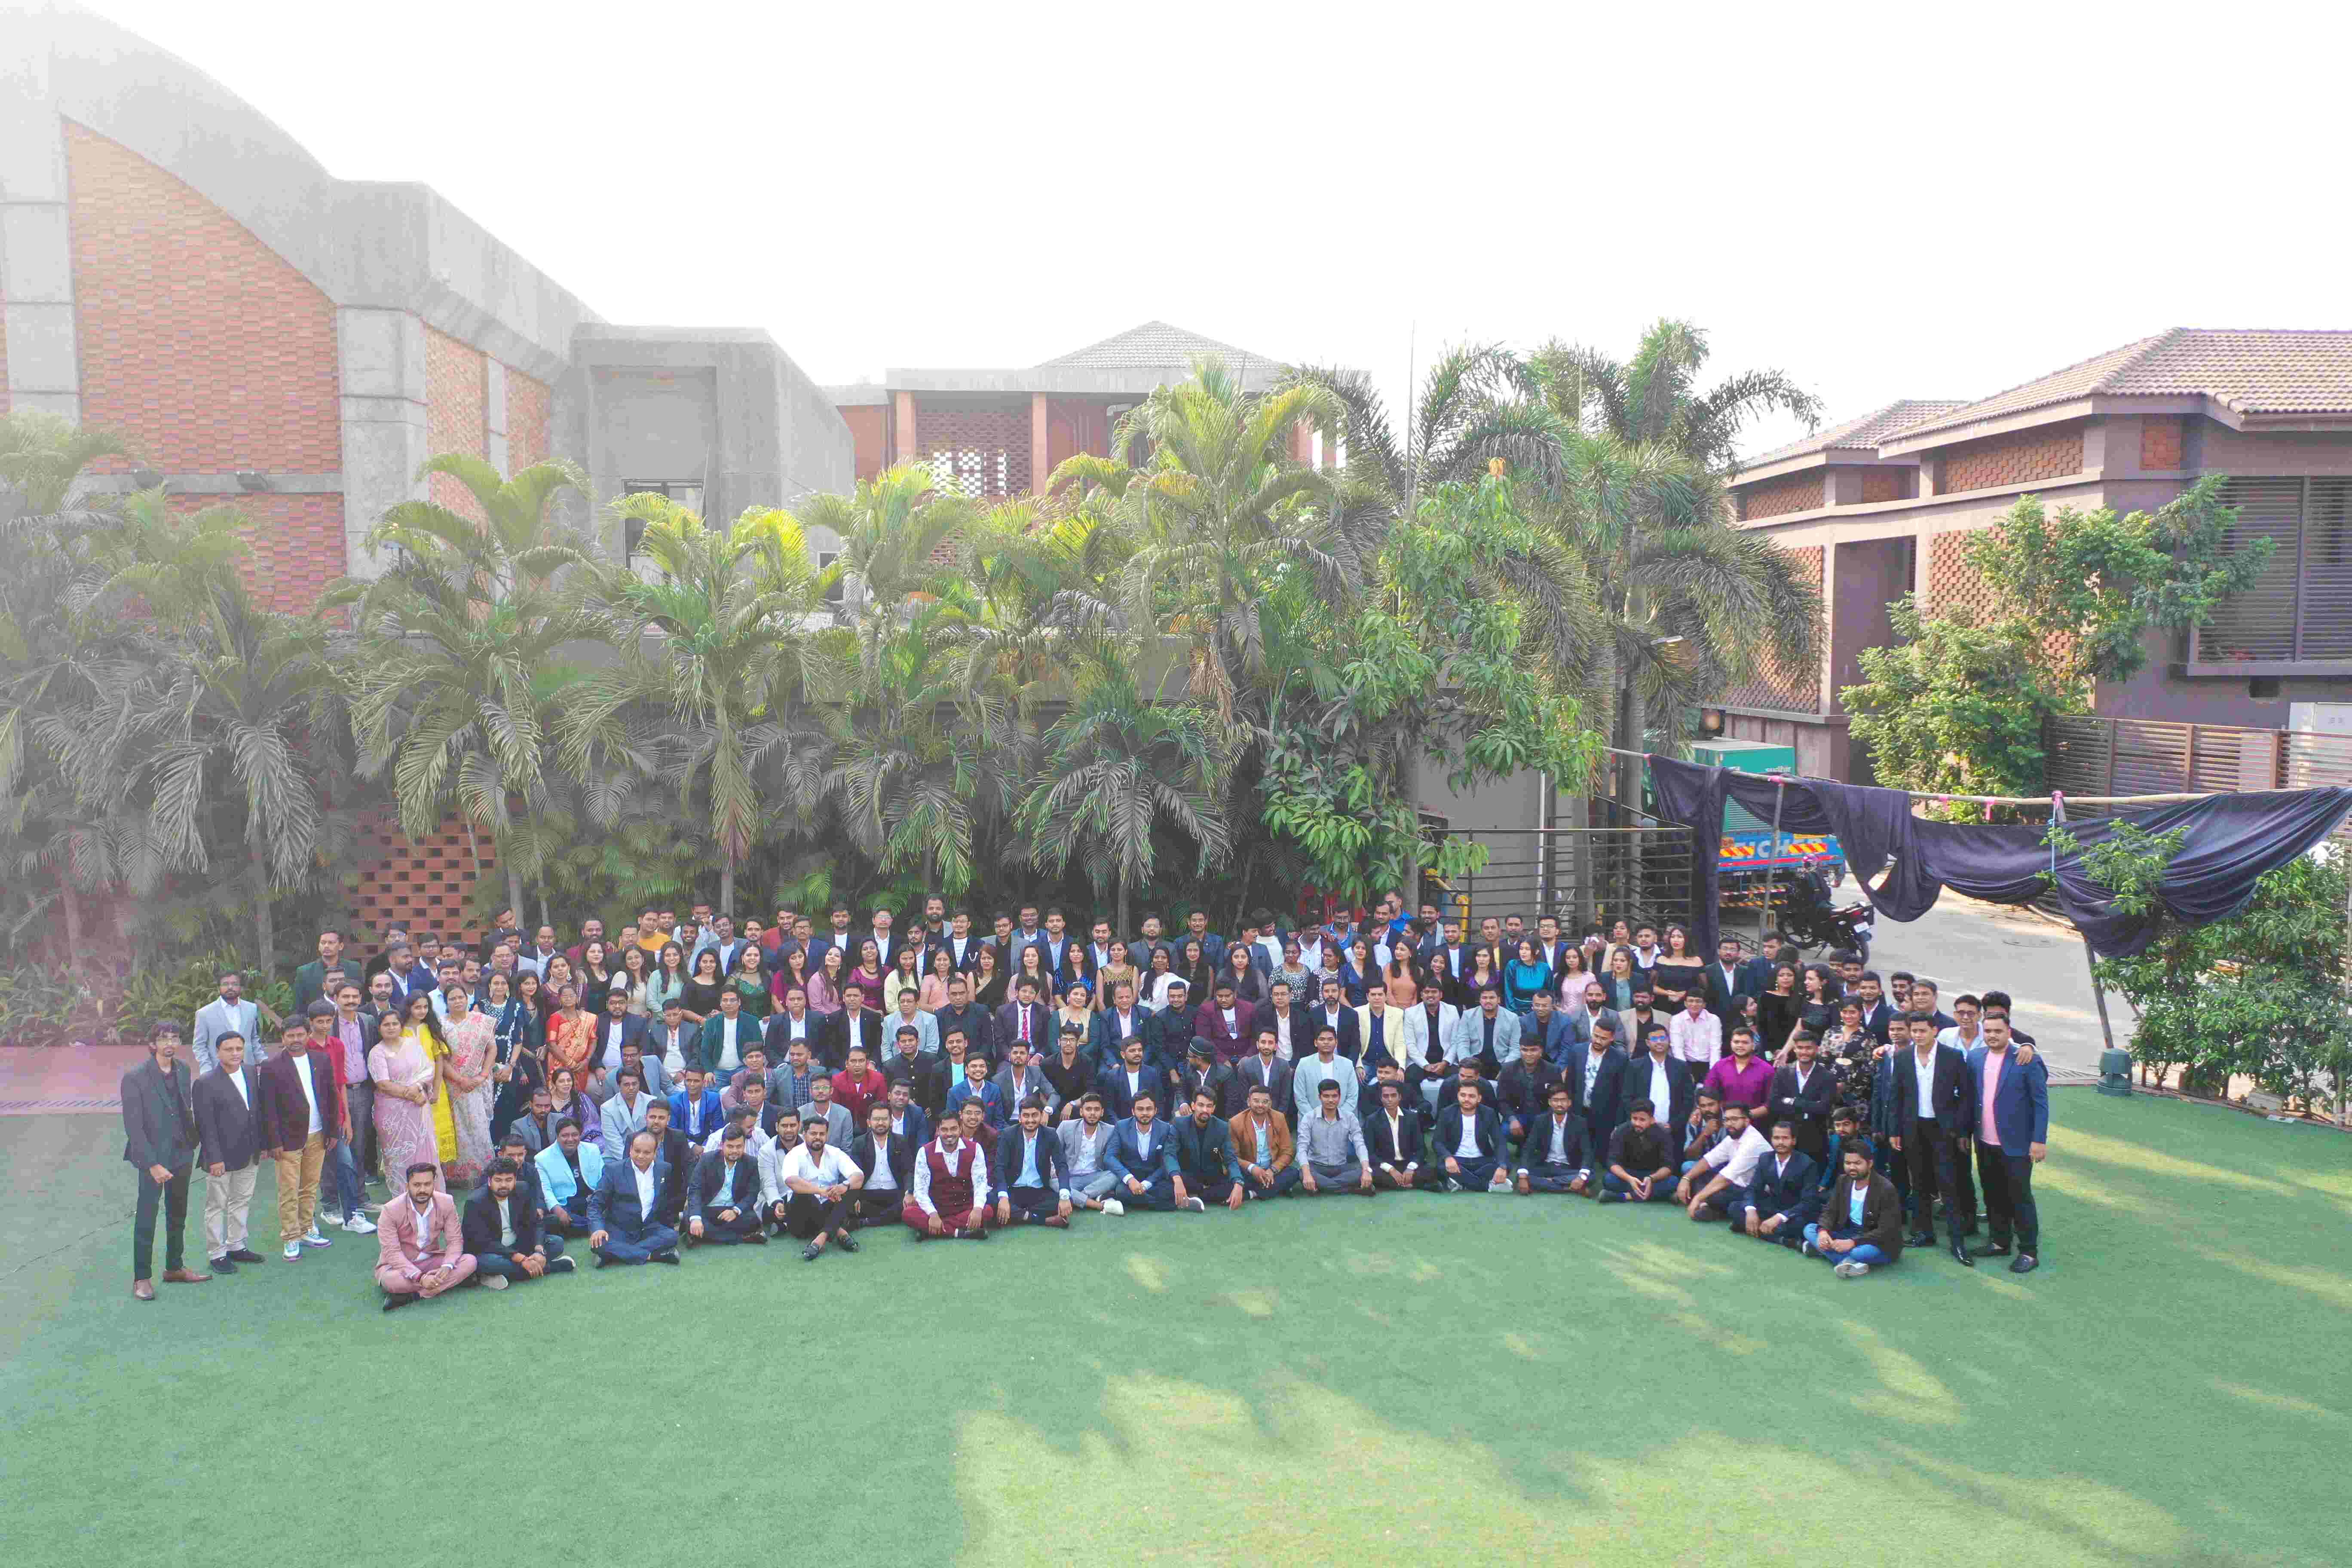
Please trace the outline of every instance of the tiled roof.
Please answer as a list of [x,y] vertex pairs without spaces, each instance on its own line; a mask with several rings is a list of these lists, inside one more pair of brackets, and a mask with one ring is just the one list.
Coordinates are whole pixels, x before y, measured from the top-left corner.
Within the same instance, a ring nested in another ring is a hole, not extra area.
[[2174,329],[2134,342],[2034,380],[1916,423],[1901,432],[1906,438],[2094,395],[2205,395],[2241,414],[2352,413],[2352,330]]
[[1040,364],[1037,368],[1122,369],[1186,369],[1196,355],[1213,353],[1222,355],[1230,369],[1249,382],[1270,378],[1281,366],[1266,357],[1159,321],[1151,321]]
[[1740,460],[1741,469],[1753,469],[1794,458],[1837,448],[1873,448],[1882,441],[1916,423],[1963,406],[1962,400],[1899,399],[1861,416],[1772,450]]

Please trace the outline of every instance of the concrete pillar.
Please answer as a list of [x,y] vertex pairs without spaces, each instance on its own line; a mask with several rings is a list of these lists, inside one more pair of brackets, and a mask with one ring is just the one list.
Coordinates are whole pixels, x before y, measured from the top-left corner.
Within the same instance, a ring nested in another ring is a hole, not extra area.
[[20,63],[8,73],[0,110],[0,298],[5,300],[7,384],[11,408],[40,408],[79,423],[80,416],[77,316],[73,290],[67,175],[61,122],[45,82],[26,79],[30,74],[47,75],[46,58]]
[[916,460],[920,451],[918,437],[916,400],[913,392],[901,390],[894,394],[894,465]]
[[1031,419],[1031,487],[1034,493],[1042,496],[1047,492],[1050,471],[1050,417],[1049,398],[1044,391],[1032,394]]
[[1313,466],[1315,433],[1311,426],[1302,423],[1293,427],[1290,444],[1290,456],[1294,461],[1303,466]]
[[[427,489],[417,471],[430,454],[426,424],[427,388],[425,329],[421,319],[404,310],[345,306],[337,311],[347,570],[353,575],[374,575],[383,563],[363,542],[388,509],[404,500],[425,499]],[[495,419],[503,430],[502,395]]]

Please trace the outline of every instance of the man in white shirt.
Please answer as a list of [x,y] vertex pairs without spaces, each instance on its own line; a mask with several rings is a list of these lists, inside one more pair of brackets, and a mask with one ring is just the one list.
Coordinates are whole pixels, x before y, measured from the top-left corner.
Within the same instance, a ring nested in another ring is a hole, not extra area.
[[[1677,1184],[1675,1199],[1685,1205],[1694,1221],[1723,1223],[1728,1220],[1731,1203],[1753,1183],[1757,1165],[1769,1153],[1769,1145],[1750,1122],[1748,1107],[1734,1100],[1722,1108],[1723,1135]],[[1692,1184],[1701,1178],[1706,1178],[1695,1193]]]
[[[787,1191],[785,1227],[795,1237],[804,1240],[803,1261],[816,1261],[830,1242],[853,1254],[860,1248],[846,1228],[846,1201],[850,1193],[864,1185],[865,1173],[840,1147],[829,1143],[829,1129],[824,1120],[813,1118],[803,1122],[802,1146],[783,1155],[779,1170]],[[877,911],[877,921],[887,919],[887,911]]]
[[246,1040],[233,1031],[216,1037],[214,1043],[216,1068],[194,1082],[191,1092],[200,1159],[208,1175],[203,1221],[212,1270],[218,1275],[235,1274],[239,1264],[262,1264],[263,1256],[248,1248],[248,1214],[259,1170],[261,1122],[254,1072],[245,1065]]
[[1696,1076],[1703,1078],[1721,1053],[1723,1020],[1707,1010],[1705,992],[1696,987],[1685,994],[1683,1011],[1673,1015],[1667,1021],[1671,1055],[1690,1065]]
[[259,1046],[257,1009],[255,1003],[242,998],[242,976],[231,970],[218,976],[218,996],[196,1011],[192,1042],[196,1077],[210,1072],[216,1064],[214,1044],[223,1034],[236,1033],[247,1045],[248,1067],[257,1069],[268,1054]]

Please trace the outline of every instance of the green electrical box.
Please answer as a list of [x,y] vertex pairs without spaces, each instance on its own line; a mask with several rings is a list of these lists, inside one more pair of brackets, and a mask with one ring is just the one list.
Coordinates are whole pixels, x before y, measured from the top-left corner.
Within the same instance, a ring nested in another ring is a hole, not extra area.
[[[1695,742],[1689,747],[1689,760],[1698,765],[1725,767],[1749,773],[1796,776],[1797,771],[1793,747],[1750,741],[1716,739]],[[1770,822],[1759,819],[1735,801],[1727,801],[1724,820],[1725,834],[1770,833]]]

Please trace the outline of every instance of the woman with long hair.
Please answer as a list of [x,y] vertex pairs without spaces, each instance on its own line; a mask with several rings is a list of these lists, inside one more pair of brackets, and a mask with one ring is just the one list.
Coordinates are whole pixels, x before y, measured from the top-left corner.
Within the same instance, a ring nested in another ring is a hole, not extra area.
[[1411,942],[1402,936],[1388,946],[1388,962],[1381,969],[1377,983],[1386,986],[1389,1006],[1406,1012],[1419,1004],[1421,986],[1424,977],[1414,959]]
[[[1254,962],[1255,950],[1253,946],[1234,942],[1225,952],[1225,973],[1219,977],[1220,984],[1230,980],[1237,1000],[1249,1003],[1254,1007],[1263,1003],[1266,995],[1266,979]],[[1201,999],[1206,1002],[1214,1002],[1213,994]]]
[[1555,985],[1562,1012],[1573,1021],[1585,1016],[1584,987],[1591,977],[1588,969],[1583,948],[1575,944],[1563,944],[1560,955],[1560,967]]
[[527,1108],[531,1091],[545,1081],[540,1064],[544,1028],[530,998],[522,994],[525,987],[534,996],[539,985],[538,976],[527,971],[512,982],[505,973],[494,972],[489,978],[485,1010],[492,1020],[496,1049],[493,1075],[497,1089],[493,1105],[490,1131],[494,1149],[516,1117]]
[[919,1010],[935,1014],[948,1005],[948,983],[954,973],[951,950],[944,945],[929,949],[929,966],[919,984],[918,1005]]
[[403,1034],[431,1063],[437,1090],[431,1100],[431,1113],[436,1141],[436,1160],[446,1170],[457,1158],[456,1122],[451,1105],[452,1084],[448,1068],[450,1047],[446,1035],[433,1005],[433,993],[421,991],[410,994],[403,1008]]
[[1046,1038],[1033,1055],[1034,1061],[1039,1064],[1057,1054],[1060,1031],[1065,1026],[1074,1026],[1080,1030],[1082,1048],[1086,1035],[1090,1032],[1093,1010],[1091,988],[1083,979],[1074,979],[1066,988],[1055,1013],[1048,1018]]
[[689,974],[682,994],[682,1015],[687,1021],[704,1019],[717,1011],[719,995],[726,979],[720,971],[719,955],[716,948],[702,948],[693,954]]
[[1522,938],[1517,943],[1512,960],[1506,969],[1503,978],[1506,1003],[1523,1018],[1531,1014],[1534,995],[1551,987],[1551,970],[1542,960],[1539,943],[1534,938]]
[[576,1074],[585,1071],[593,1047],[595,1027],[593,1019],[582,1009],[578,987],[566,983],[557,992],[558,1008],[547,1024],[546,1066],[551,1085],[559,1068],[569,1068]]
[[726,987],[738,993],[742,998],[741,1014],[764,1020],[774,1011],[774,1005],[763,967],[764,951],[748,942],[742,948],[734,972],[726,981]]
[[1371,986],[1384,984],[1384,980],[1372,954],[1370,942],[1358,935],[1349,941],[1345,948],[1341,973],[1344,993],[1350,1006],[1366,1006]]
[[591,940],[583,944],[581,972],[579,982],[583,1009],[593,1016],[602,1016],[604,1011],[604,997],[610,987],[614,971],[606,944],[601,940]]
[[469,1187],[487,1168],[494,1153],[490,1130],[497,1045],[495,1025],[488,1014],[474,1009],[471,994],[461,986],[446,993],[447,1056],[445,1075],[455,1136],[456,1156],[446,1166],[446,1175],[454,1187]]
[[568,1117],[579,1122],[583,1142],[597,1142],[601,1136],[601,1113],[593,1098],[576,1089],[580,1076],[571,1068],[558,1068],[551,1074],[550,1090],[551,1105],[551,1127],[557,1125],[562,1119]]
[[543,1023],[551,1019],[558,1006],[561,990],[567,984],[576,985],[569,958],[559,954],[549,958],[543,972],[540,1005]]
[[[650,1016],[660,1017],[670,997],[677,997],[683,1003],[688,974],[684,949],[680,943],[672,941],[665,942],[660,950],[655,970],[646,985],[646,1007]],[[699,1019],[690,1013],[682,1011],[682,1024],[698,1026]]]
[[1024,980],[1034,982],[1037,989],[1037,997],[1040,1003],[1050,1007],[1061,994],[1054,974],[1045,967],[1042,944],[1027,943],[1018,948],[1014,972],[1011,984],[1013,999],[1017,1000],[1019,986]]
[[422,1163],[435,1167],[436,1186],[445,1187],[434,1106],[446,1096],[441,1087],[439,1068],[427,1048],[425,1036],[408,1029],[402,1008],[390,1008],[379,1016],[377,1042],[368,1052],[369,1074],[374,1087],[372,1117],[386,1173]]
[[1199,939],[1187,937],[1181,945],[1174,970],[1186,983],[1188,1004],[1201,1005],[1213,999],[1215,975],[1205,955],[1205,946]]
[[1633,950],[1629,947],[1618,947],[1611,951],[1606,972],[1600,978],[1611,1008],[1623,1014],[1632,1012],[1633,993],[1649,987],[1648,976],[1635,964]]
[[625,988],[627,997],[627,1014],[642,1017],[647,1016],[646,992],[650,980],[652,957],[641,944],[632,943],[621,951],[621,963],[613,981],[614,986]]
[[1785,1045],[1789,1035],[1798,1023],[1803,1001],[1799,986],[1799,966],[1782,962],[1775,966],[1772,989],[1759,998],[1758,1023],[1762,1032],[1758,1038],[1759,1053],[1769,1057]]
[[1139,1000],[1140,1005],[1153,1012],[1162,1011],[1167,1005],[1170,987],[1177,978],[1169,950],[1164,944],[1154,943],[1150,949],[1148,972],[1145,976],[1145,990]]
[[1688,931],[1679,924],[1669,924],[1664,933],[1658,956],[1650,970],[1654,1009],[1664,1016],[1682,1010],[1684,997],[1693,986],[1704,985],[1705,963],[1690,950]]
[[976,951],[972,981],[973,999],[977,1005],[992,1010],[1005,1002],[1011,973],[1000,966],[997,948],[992,942],[981,944]]
[[1136,987],[1139,1003],[1149,1002],[1142,994],[1141,976],[1132,960],[1129,945],[1123,938],[1115,937],[1108,943],[1108,961],[1100,967],[1093,997],[1095,1010],[1100,1012],[1111,1006],[1117,986],[1123,982]]

